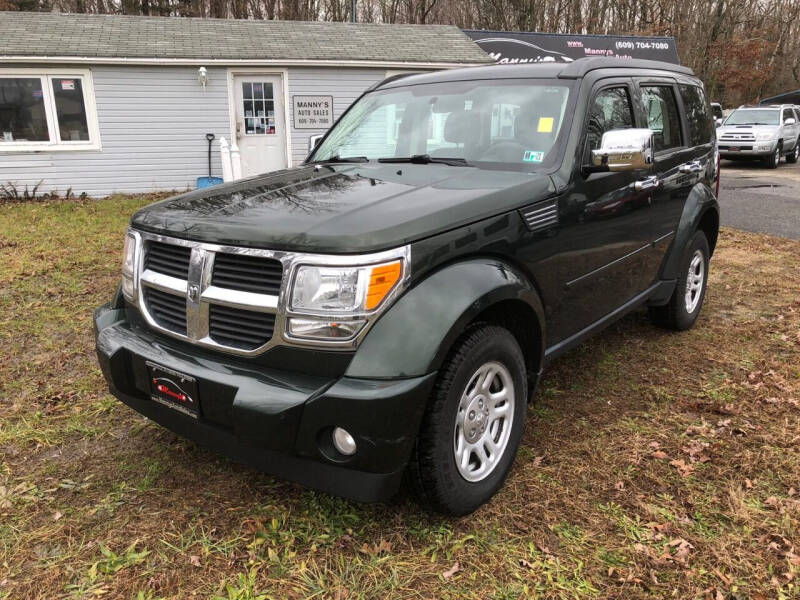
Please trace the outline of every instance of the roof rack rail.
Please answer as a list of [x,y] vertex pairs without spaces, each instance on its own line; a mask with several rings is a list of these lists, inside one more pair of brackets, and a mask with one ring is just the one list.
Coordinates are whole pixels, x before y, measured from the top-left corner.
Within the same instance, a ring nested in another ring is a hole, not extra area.
[[372,91],[379,88],[384,85],[399,79],[406,77],[410,75],[419,74],[417,73],[398,73],[385,78],[375,83],[364,91],[366,92],[364,93]]
[[694,75],[693,70],[688,67],[660,61],[647,60],[641,59],[625,59],[605,57],[588,57],[578,59],[573,62],[568,64],[560,73],[558,77],[567,79],[583,77],[591,71],[602,69],[611,68],[646,69],[655,70],[670,71],[688,75]]

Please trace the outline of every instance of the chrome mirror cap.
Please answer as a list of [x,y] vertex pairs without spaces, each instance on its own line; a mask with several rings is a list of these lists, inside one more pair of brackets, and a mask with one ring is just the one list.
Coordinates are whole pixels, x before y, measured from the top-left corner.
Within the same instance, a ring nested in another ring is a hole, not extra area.
[[600,149],[592,150],[592,164],[596,167],[607,167],[609,171],[626,171],[649,168],[653,161],[652,156],[652,145],[653,131],[645,128],[634,128],[613,130],[603,133]]

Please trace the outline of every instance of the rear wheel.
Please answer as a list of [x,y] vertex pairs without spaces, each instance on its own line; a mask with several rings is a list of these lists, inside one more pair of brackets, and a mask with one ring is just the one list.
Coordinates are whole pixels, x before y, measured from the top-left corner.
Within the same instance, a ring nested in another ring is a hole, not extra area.
[[685,248],[675,289],[669,303],[664,306],[649,307],[651,318],[657,325],[676,330],[686,330],[692,327],[699,316],[704,300],[707,284],[710,252],[707,239],[703,231],[697,231]]
[[468,514],[490,499],[502,485],[512,465],[523,432],[527,398],[526,370],[523,354],[514,336],[502,326],[477,324],[467,329],[443,365],[426,411],[409,468],[412,483],[420,497],[438,511],[455,515]]
[[778,168],[780,160],[782,153],[782,148],[781,144],[778,144],[774,152],[769,156],[764,159],[764,163],[767,168],[774,169]]
[[786,157],[786,162],[792,164],[797,163],[800,156],[800,138],[798,138],[793,149]]

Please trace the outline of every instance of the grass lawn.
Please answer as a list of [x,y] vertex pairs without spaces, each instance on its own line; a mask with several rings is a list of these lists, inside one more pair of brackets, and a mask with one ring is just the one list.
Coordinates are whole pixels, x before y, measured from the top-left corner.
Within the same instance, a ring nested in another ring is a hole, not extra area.
[[602,598],[749,599],[800,598],[800,243],[724,229],[714,258],[705,310],[693,331],[676,335],[652,327],[642,310],[559,360],[548,370],[529,412],[524,439],[513,473],[495,500],[471,516],[454,520],[426,512],[405,495],[384,505],[363,505],[316,493],[230,463],[150,423],[108,395],[94,356],[90,311],[110,298],[118,280],[123,234],[129,215],[147,199],[115,198],[107,200],[0,205],[0,599],[96,598],[147,599],[163,598],[286,599],[301,598]]

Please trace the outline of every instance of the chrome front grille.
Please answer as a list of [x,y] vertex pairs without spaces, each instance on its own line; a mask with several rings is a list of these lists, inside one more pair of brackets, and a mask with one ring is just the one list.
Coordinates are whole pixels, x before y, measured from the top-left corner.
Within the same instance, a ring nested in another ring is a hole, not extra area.
[[209,333],[211,338],[219,344],[244,350],[251,350],[261,347],[269,341],[273,334],[275,322],[275,314],[261,313],[218,305],[210,305],[209,310]]
[[755,136],[751,133],[735,134],[727,133],[720,136],[719,141],[722,142],[755,142]]
[[180,296],[164,292],[157,289],[147,287],[144,291],[144,298],[153,319],[163,328],[182,335],[186,335],[186,301],[185,296]]
[[263,250],[241,249],[187,241],[148,234],[141,234],[144,240],[141,266],[138,276],[140,308],[151,328],[196,344],[239,354],[252,354],[262,351],[271,344],[275,330],[284,269],[278,254]]
[[155,272],[186,280],[188,275],[191,251],[189,247],[173,245],[155,241],[151,241],[147,245],[145,252],[145,257],[144,268],[149,269]]
[[217,253],[215,257],[212,279],[212,285],[230,289],[255,293],[277,295],[280,290],[282,278],[282,265],[280,261],[268,258],[238,254],[222,253]]

